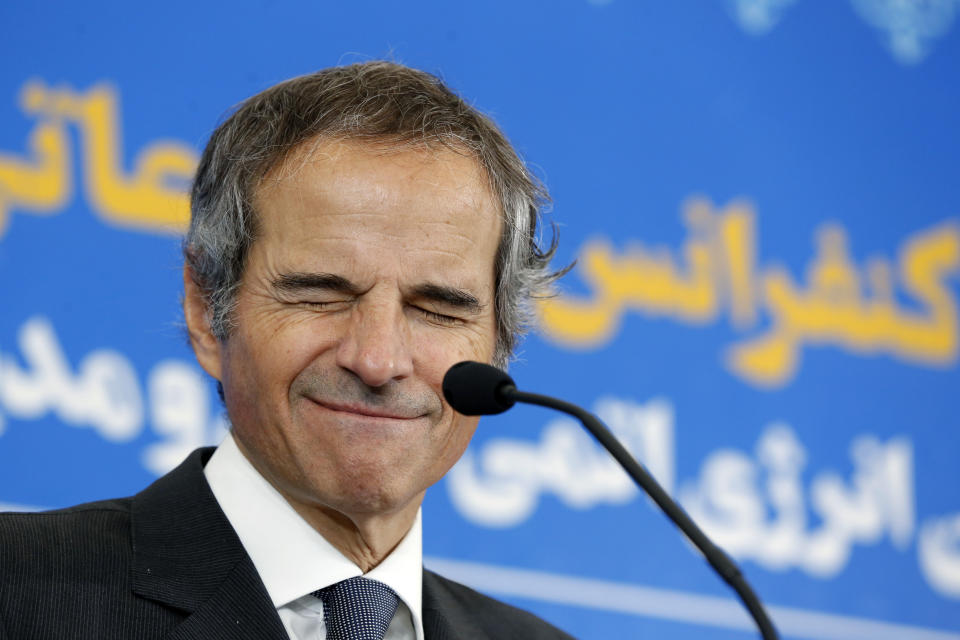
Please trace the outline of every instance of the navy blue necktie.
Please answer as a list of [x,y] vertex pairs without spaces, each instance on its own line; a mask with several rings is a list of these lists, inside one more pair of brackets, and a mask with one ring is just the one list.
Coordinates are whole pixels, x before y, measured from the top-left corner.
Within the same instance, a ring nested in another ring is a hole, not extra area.
[[327,640],[382,640],[396,610],[398,605],[398,597],[390,587],[378,581],[358,576],[340,582],[312,593],[324,603],[324,621],[327,631]]

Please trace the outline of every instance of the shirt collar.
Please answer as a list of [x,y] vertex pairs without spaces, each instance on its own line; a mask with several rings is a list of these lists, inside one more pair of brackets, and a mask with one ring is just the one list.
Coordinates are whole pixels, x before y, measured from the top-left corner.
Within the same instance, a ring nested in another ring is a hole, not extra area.
[[[204,473],[214,495],[255,566],[275,607],[279,608],[313,591],[362,574],[362,570],[334,547],[304,520],[272,485],[262,477],[237,447],[232,434],[228,435],[205,466]],[[422,536],[421,513],[419,509],[412,527],[392,552],[365,576],[388,584],[411,611],[417,638],[423,638],[421,609],[422,597]]]

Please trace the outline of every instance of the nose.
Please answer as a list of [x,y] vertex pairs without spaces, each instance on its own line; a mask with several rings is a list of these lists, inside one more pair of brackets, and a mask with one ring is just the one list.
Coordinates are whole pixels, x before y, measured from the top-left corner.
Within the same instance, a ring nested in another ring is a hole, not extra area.
[[392,380],[404,378],[413,373],[413,359],[409,348],[410,336],[401,304],[380,302],[367,304],[360,303],[351,312],[346,330],[339,344],[337,352],[337,364],[355,374],[369,387],[380,387]]

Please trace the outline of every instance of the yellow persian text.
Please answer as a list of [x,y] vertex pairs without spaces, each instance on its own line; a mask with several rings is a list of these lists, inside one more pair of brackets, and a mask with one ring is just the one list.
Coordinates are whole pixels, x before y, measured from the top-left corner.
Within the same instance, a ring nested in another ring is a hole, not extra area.
[[796,375],[804,345],[830,345],[858,354],[884,354],[915,364],[946,367],[958,362],[958,306],[949,280],[960,273],[960,227],[954,219],[912,234],[903,241],[896,261],[877,256],[858,266],[850,257],[846,231],[838,224],[823,225],[816,233],[815,251],[802,281],[795,280],[784,266],[773,264],[758,269],[755,212],[746,201],[737,201],[719,209],[703,198],[693,198],[683,205],[683,218],[689,234],[678,251],[634,246],[619,252],[603,239],[590,242],[580,252],[578,273],[592,293],[587,297],[561,295],[544,301],[538,309],[544,336],[564,346],[593,349],[609,343],[617,334],[625,312],[634,311],[696,325],[714,323],[725,313],[734,329],[755,334],[727,348],[724,361],[731,373],[756,386],[772,388],[785,385]]
[[183,187],[192,177],[198,161],[195,151],[179,142],[160,140],[138,153],[132,173],[123,169],[117,93],[110,85],[100,84],[80,93],[66,87],[48,87],[40,81],[29,81],[20,92],[20,109],[38,120],[28,136],[23,154],[0,153],[0,237],[6,229],[11,211],[15,210],[38,215],[52,215],[62,210],[72,196],[74,173],[71,166],[74,155],[68,127],[74,126],[79,134],[81,161],[85,169],[83,177],[86,198],[94,211],[106,221],[122,226],[151,231],[183,231],[189,220],[189,199]]

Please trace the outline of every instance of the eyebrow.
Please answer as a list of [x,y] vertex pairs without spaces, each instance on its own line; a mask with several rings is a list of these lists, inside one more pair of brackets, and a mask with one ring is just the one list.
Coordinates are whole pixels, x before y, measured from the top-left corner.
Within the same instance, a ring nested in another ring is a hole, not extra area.
[[463,310],[467,312],[476,314],[482,311],[484,305],[472,294],[464,290],[454,287],[428,283],[417,286],[412,290],[415,296],[451,307]]
[[359,293],[358,287],[344,277],[329,273],[312,273],[294,272],[281,274],[273,280],[272,284],[275,289],[285,292],[294,293],[306,290],[323,290],[340,292],[355,295]]

